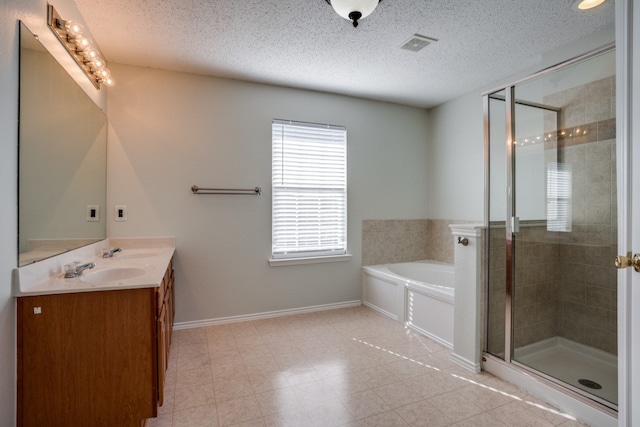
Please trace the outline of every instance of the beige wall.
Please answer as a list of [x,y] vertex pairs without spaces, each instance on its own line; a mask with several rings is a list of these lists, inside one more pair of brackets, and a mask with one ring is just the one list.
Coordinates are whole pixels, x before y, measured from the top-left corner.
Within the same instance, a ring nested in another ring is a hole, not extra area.
[[[173,235],[177,238],[176,280],[177,322],[195,321],[356,300],[360,300],[360,268],[362,260],[362,220],[366,218],[425,218],[429,202],[427,198],[427,113],[421,109],[334,95],[131,66],[111,65],[116,84],[109,96],[110,125],[109,134],[108,205],[127,205],[129,219],[125,222],[108,221],[108,235],[112,237],[129,236]],[[346,262],[278,267],[268,266],[271,241],[271,122],[274,118],[345,125],[348,133],[348,248],[353,258]],[[205,187],[238,188],[263,187],[263,196],[194,196],[189,189],[194,184]]]

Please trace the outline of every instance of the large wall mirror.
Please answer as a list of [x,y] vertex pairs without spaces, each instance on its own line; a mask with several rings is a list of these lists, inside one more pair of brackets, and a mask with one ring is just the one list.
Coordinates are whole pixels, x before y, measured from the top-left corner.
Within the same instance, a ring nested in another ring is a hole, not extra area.
[[22,266],[88,244],[104,239],[106,235],[105,217],[106,195],[106,145],[107,127],[106,116],[22,22],[20,28],[19,165],[19,188],[18,265]]

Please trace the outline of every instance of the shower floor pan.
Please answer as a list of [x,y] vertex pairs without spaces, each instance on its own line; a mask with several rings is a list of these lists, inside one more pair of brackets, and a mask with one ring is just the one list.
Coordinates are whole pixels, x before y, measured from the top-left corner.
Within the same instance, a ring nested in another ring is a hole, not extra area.
[[515,349],[515,360],[532,368],[617,405],[617,357],[609,353],[559,337],[555,337]]

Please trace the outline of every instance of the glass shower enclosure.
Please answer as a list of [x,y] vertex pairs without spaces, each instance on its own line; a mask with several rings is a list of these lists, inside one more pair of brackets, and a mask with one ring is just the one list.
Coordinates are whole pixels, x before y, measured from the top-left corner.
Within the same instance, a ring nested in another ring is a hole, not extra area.
[[617,409],[617,313],[616,270],[612,262],[616,255],[617,227],[615,128],[615,52],[609,47],[544,71],[517,83],[485,94],[485,141],[487,170],[485,247],[486,311],[485,352],[610,409]]

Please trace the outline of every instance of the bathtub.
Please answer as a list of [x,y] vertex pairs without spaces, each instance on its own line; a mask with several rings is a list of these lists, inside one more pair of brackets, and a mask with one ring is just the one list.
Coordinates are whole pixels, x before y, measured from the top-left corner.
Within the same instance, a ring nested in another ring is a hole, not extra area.
[[449,264],[440,263],[433,261],[421,261],[417,262],[368,266],[362,267],[362,282],[363,304],[396,321],[400,322],[451,349],[453,340],[454,276],[454,267]]

